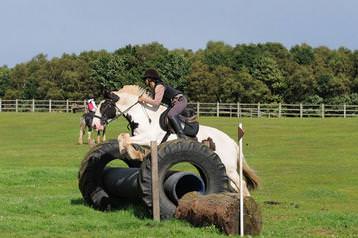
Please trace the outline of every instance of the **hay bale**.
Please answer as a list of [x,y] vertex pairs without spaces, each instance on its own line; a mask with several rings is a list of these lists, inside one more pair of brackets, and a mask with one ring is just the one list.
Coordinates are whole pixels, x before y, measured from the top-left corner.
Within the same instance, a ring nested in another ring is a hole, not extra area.
[[[201,226],[214,225],[223,232],[228,235],[239,234],[240,230],[240,201],[239,194],[235,193],[226,193],[203,195],[196,192],[186,193],[180,200],[175,215],[177,219],[183,219],[195,226]],[[244,197],[244,229],[245,235],[258,235],[262,228],[262,219],[260,210],[254,199],[251,197]]]

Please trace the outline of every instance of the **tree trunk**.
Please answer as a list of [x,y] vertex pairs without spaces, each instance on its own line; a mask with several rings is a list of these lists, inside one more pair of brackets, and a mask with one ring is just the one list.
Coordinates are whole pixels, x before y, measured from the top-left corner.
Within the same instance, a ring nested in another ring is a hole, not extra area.
[[[228,235],[239,234],[240,230],[240,201],[239,194],[235,193],[226,193],[203,195],[196,192],[186,193],[180,200],[176,212],[176,218],[186,220],[195,226],[215,225],[219,229]],[[244,197],[244,231],[245,235],[258,235],[262,228],[262,221],[260,209],[252,197]]]

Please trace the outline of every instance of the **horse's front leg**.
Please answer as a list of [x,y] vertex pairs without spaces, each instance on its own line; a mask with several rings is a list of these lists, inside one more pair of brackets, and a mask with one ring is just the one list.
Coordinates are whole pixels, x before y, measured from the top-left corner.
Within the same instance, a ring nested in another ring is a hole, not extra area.
[[102,142],[105,142],[106,140],[106,126],[105,126],[102,132]]
[[79,136],[78,140],[78,144],[82,145],[83,143],[83,133],[84,133],[82,128],[80,128]]
[[148,141],[148,139],[150,135],[146,134],[141,134],[134,136],[130,137],[129,133],[122,133],[118,136],[119,150],[121,154],[123,154],[127,153],[131,159],[140,160],[141,162],[145,158],[146,154],[145,152],[136,150],[133,146],[132,144],[146,145],[149,146],[149,144],[150,138]]
[[83,136],[85,132],[86,126],[85,122],[83,118],[81,118],[80,121],[80,130],[79,135],[78,144],[81,144],[82,146],[83,142]]
[[96,139],[98,145],[101,141],[100,137],[100,133],[101,133],[99,129],[97,132],[97,136]]
[[95,145],[93,144],[95,144],[93,139],[92,138],[92,128],[88,127],[87,130],[87,141],[88,145],[93,146]]

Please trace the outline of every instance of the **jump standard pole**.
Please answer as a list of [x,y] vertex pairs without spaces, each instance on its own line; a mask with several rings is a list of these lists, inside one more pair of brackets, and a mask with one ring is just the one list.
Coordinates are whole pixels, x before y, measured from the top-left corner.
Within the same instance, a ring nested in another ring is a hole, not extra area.
[[244,213],[243,211],[244,207],[243,188],[243,182],[242,184],[243,176],[243,152],[243,142],[242,144],[244,132],[243,130],[242,123],[239,123],[238,131],[239,149],[240,150],[239,155],[239,165],[240,187],[240,236],[243,237],[244,235]]
[[158,159],[157,146],[157,142],[155,141],[151,141],[151,160],[152,188],[152,194],[153,202],[152,200],[153,207],[152,205],[153,211],[153,219],[156,221],[160,221],[160,217],[159,190],[158,170]]

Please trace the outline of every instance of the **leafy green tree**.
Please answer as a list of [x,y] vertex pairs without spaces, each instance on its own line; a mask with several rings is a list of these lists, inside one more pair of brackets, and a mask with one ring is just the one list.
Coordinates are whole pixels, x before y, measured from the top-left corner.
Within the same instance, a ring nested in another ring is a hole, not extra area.
[[297,45],[291,48],[290,51],[291,54],[294,60],[295,61],[299,64],[304,65],[309,65],[313,63],[314,59],[314,51],[312,47],[306,44],[300,44],[302,45]]
[[288,78],[286,91],[284,95],[285,102],[289,103],[293,103],[304,102],[306,98],[310,97],[315,95],[315,90],[317,82],[315,80],[313,74],[310,69],[310,68],[303,66],[302,66],[297,69],[295,73]]
[[212,72],[214,76],[214,80],[212,83],[214,86],[214,92],[216,97],[216,101],[219,102],[237,102],[239,97],[238,91],[240,90],[241,86],[235,76],[235,72],[230,68],[225,66],[217,66]]
[[242,68],[239,72],[237,76],[238,80],[241,86],[239,88],[240,92],[238,90],[239,96],[238,102],[249,103],[266,102],[270,99],[271,95],[270,89],[268,88],[266,84],[259,80],[254,79],[249,72],[249,70],[245,68]]
[[344,74],[340,74],[340,75],[330,78],[331,79],[327,82],[328,86],[328,92],[331,97],[344,96],[349,94],[350,92],[350,82],[348,78]]
[[263,50],[260,48],[256,46],[258,45],[253,44],[245,45],[247,44],[242,44],[240,45],[236,45],[233,50],[233,63],[232,68],[237,71],[238,71],[244,67],[248,69],[251,72],[253,69],[256,59],[264,55],[265,54]]
[[188,61],[183,57],[179,55],[174,53],[170,53],[159,60],[155,66],[155,67],[159,72],[161,76],[163,81],[169,84],[174,87],[184,91],[186,91],[187,83],[187,77],[190,71],[190,65]]
[[125,68],[125,63],[121,56],[109,54],[107,54],[100,57],[96,60],[90,64],[90,76],[93,81],[99,83],[101,86],[102,91],[106,89],[112,90],[120,88],[124,85],[128,84],[124,74]]
[[200,61],[196,61],[192,63],[192,68],[191,72],[188,77],[188,91],[187,95],[191,101],[211,102],[216,102],[217,99],[216,94],[216,89],[214,84],[215,80],[215,75],[209,72],[208,66]]
[[333,51],[329,60],[329,65],[335,75],[343,74],[347,76],[348,77],[354,77],[354,65],[352,59],[352,55],[351,51],[345,48],[341,47],[337,51]]
[[23,64],[18,64],[13,68],[11,70],[9,76],[10,80],[8,89],[5,91],[5,95],[4,98],[7,99],[12,99],[19,98],[19,99],[23,98],[23,91],[26,85],[26,81],[28,77],[28,70],[25,63],[21,63]]
[[291,74],[294,62],[292,62],[290,53],[286,47],[285,47],[280,43],[269,42],[269,43],[262,44],[258,44],[258,47],[262,49],[262,51],[266,53],[264,54],[275,60],[276,63],[284,78]]
[[217,66],[225,66],[230,67],[233,63],[233,56],[232,51],[233,53],[233,48],[229,45],[228,45],[223,42],[219,41],[220,42],[209,41],[207,44],[206,49],[202,52],[204,53],[203,62],[208,65],[210,69],[212,69]]
[[8,89],[10,82],[9,76],[10,72],[10,69],[6,66],[2,66],[4,67],[0,67],[0,98],[4,96],[5,95],[5,91]]
[[269,57],[268,57],[263,56],[258,58],[254,61],[252,70],[251,75],[256,79],[265,83],[270,90],[272,95],[272,99],[275,101],[282,101],[280,95],[283,90],[285,86],[285,82],[281,72],[279,69],[275,60]]

